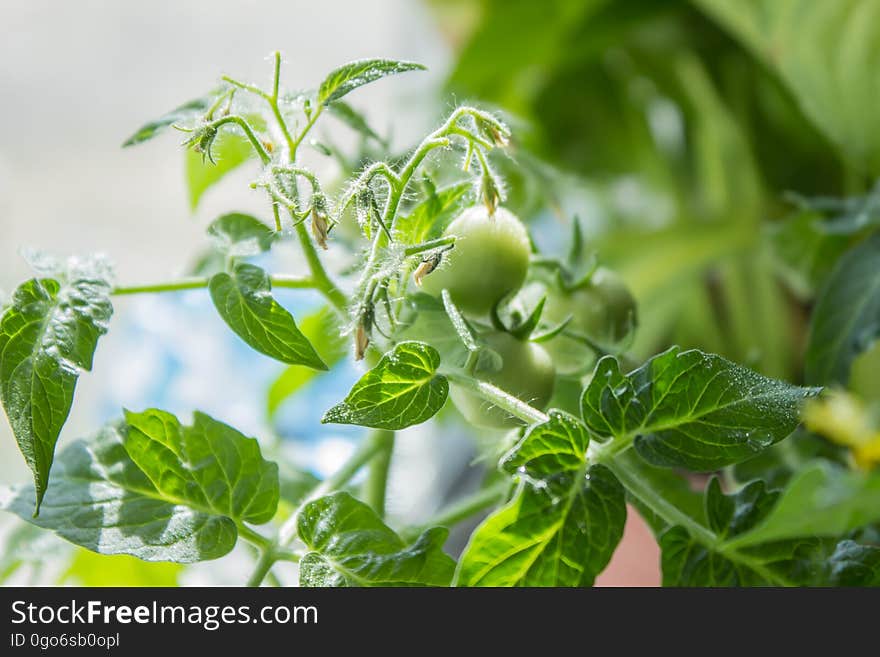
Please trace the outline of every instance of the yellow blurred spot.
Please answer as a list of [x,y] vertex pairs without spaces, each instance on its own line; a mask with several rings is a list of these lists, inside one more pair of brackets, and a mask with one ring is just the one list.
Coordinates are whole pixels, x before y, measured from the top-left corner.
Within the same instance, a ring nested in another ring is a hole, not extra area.
[[841,391],[834,391],[807,403],[802,414],[806,427],[836,443],[850,448],[853,460],[856,466],[862,469],[870,469],[880,464],[880,431],[867,408],[857,397]]

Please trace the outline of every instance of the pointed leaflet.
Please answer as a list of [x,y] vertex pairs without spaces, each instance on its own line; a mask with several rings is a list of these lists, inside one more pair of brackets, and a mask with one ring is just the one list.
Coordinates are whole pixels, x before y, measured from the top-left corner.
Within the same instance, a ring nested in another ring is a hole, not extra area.
[[97,341],[107,330],[112,311],[109,282],[99,275],[85,272],[81,274],[71,271],[67,280],[62,282],[52,279],[33,279],[20,285],[0,320],[0,396],[20,449],[34,477],[36,513],[47,487],[56,443],[70,410],[79,372],[91,369]]
[[682,526],[674,526],[660,536],[662,579],[663,586],[735,587],[752,586],[788,586],[820,584],[822,555],[821,546],[815,539],[792,540],[767,545],[752,551],[733,551],[729,553],[708,547],[694,540]]
[[267,274],[260,268],[250,264],[238,263],[231,274],[221,272],[213,276],[210,282],[210,294],[216,308],[228,326],[248,344],[259,352],[285,363],[306,365],[315,369],[326,370],[326,366],[307,339],[298,328],[291,314],[274,299],[271,293],[271,283]]
[[317,96],[318,104],[324,105],[339,99],[358,87],[372,82],[387,76],[413,70],[426,70],[424,66],[416,63],[383,59],[370,59],[351,62],[340,67],[331,72],[320,85]]
[[[204,505],[198,507],[188,499],[170,499],[132,459],[126,449],[126,426],[108,425],[95,439],[75,442],[60,453],[39,518],[29,517],[34,495],[25,488],[4,491],[0,496],[0,506],[41,527],[51,530],[68,541],[102,554],[127,554],[149,561],[170,561],[188,563],[221,557],[234,547],[237,536],[236,522],[230,517],[216,512]],[[221,432],[218,442],[239,441],[239,437],[223,436]],[[202,471],[214,467],[206,461],[198,465]],[[226,482],[218,478],[216,485],[223,486]],[[275,465],[265,464],[264,469],[272,469]]]
[[429,345],[419,342],[408,341],[398,343],[391,352],[385,354],[376,366],[365,374],[354,386],[345,400],[327,411],[322,419],[322,423],[354,424],[366,427],[399,430],[428,420],[442,408],[448,396],[448,383],[446,378],[436,373],[441,360],[436,350]]
[[208,227],[207,231],[213,242],[216,249],[226,255],[233,257],[246,257],[255,256],[269,250],[276,237],[276,233],[258,219],[250,215],[239,213],[230,213],[221,216],[212,222]]
[[335,101],[327,108],[331,113],[351,128],[366,138],[370,138],[381,144],[385,142],[382,139],[370,126],[362,114],[343,101]]
[[847,541],[834,545],[836,538],[880,518],[880,475],[854,473],[826,463],[817,463],[796,476],[783,491],[767,491],[763,481],[754,481],[730,495],[723,494],[717,479],[711,481],[704,496],[704,521],[691,514],[691,525],[706,523],[705,532],[692,532],[684,526],[675,526],[660,534],[665,585],[707,586],[788,585],[852,585],[859,581],[873,581],[880,562],[874,548]]
[[175,123],[180,123],[197,118],[208,110],[216,98],[212,95],[208,95],[185,103],[155,120],[148,122],[124,142],[122,146],[126,147],[134,145],[150,140]]
[[488,517],[473,533],[459,564],[455,581],[457,586],[590,586],[609,561],[622,535],[626,514],[623,489],[608,469],[600,465],[587,468],[585,457],[589,437],[585,427],[574,418],[558,411],[552,411],[546,423],[533,426],[519,444],[504,458],[502,465],[508,472],[521,474],[522,479],[519,489],[511,502]]
[[696,350],[682,351],[674,346],[628,374],[621,374],[616,358],[606,356],[599,361],[592,379],[582,396],[582,413],[587,426],[598,435],[624,442],[634,440],[639,454],[651,463],[708,471],[745,460],[789,435],[798,425],[800,407],[804,399],[817,393],[817,389],[799,387],[766,377],[718,356]]
[[854,472],[823,462],[818,462],[803,469],[794,476],[779,496],[778,503],[748,532],[742,534],[730,542],[736,547],[744,547],[801,536],[813,536],[836,537],[858,528],[880,520],[880,470],[869,473]]
[[343,491],[307,503],[299,514],[297,527],[299,536],[310,550],[300,561],[300,585],[309,587],[326,586],[447,586],[451,579],[455,562],[441,550],[448,531],[442,528],[434,528],[424,532],[412,545],[407,546],[397,534],[384,524],[371,508]]
[[778,493],[766,491],[763,481],[754,481],[732,495],[723,495],[717,479],[712,478],[705,494],[705,515],[716,539],[710,544],[697,541],[683,526],[674,526],[664,532],[659,541],[662,552],[661,562],[664,586],[781,586],[819,583],[822,576],[823,546],[819,540],[811,538],[772,542],[750,549],[735,549],[729,539],[749,530],[762,520],[773,506]]
[[126,412],[126,423],[123,434],[125,448],[129,456],[151,482],[160,495],[165,499],[240,521],[262,524],[270,521],[275,514],[279,497],[278,467],[262,458],[258,442],[243,435],[235,429],[204,414],[195,412],[193,426],[183,427],[176,417],[164,411],[151,409],[140,413]]
[[[298,327],[330,368],[345,358],[347,351],[347,340],[341,333],[338,322],[338,316],[330,306],[324,306],[317,311],[302,318]],[[320,372],[302,365],[289,365],[272,383],[267,394],[267,410],[269,419],[273,418],[282,403],[312,381]]]
[[26,489],[8,491],[2,500],[2,507],[78,545],[103,554],[129,554],[148,561],[172,561],[186,563],[221,557],[235,546],[238,522],[265,523],[273,517],[279,500],[278,466],[263,459],[256,441],[207,416],[197,413],[192,427],[182,426],[174,416],[158,410],[127,414],[127,423],[107,426],[95,439],[73,443],[60,454],[39,518],[29,518],[34,496]]
[[874,234],[840,258],[819,295],[812,315],[805,361],[805,374],[809,382],[819,384],[846,383],[849,378],[850,368],[857,355],[869,347],[873,340],[880,336],[880,232]]

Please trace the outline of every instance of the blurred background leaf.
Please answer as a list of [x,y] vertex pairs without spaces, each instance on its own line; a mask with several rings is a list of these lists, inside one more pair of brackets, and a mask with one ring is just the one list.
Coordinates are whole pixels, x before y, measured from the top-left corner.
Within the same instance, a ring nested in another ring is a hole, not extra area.
[[[461,46],[447,86],[457,96],[509,110],[519,139],[513,160],[535,158],[570,177],[566,188],[546,184],[545,203],[526,205],[512,192],[509,203],[538,222],[533,231],[539,233],[549,206],[558,208],[557,221],[567,222],[575,212],[582,216],[600,260],[621,272],[639,300],[641,324],[632,353],[642,359],[672,342],[712,350],[773,376],[800,379],[807,308],[818,280],[851,243],[847,238],[812,234],[808,218],[776,224],[792,212],[783,195],[791,190],[807,197],[865,192],[880,156],[876,114],[864,109],[877,105],[880,16],[876,3],[849,0],[839,3],[705,0],[550,2],[483,0],[467,13],[460,2],[433,2],[443,27]],[[786,265],[799,264],[796,277]]]

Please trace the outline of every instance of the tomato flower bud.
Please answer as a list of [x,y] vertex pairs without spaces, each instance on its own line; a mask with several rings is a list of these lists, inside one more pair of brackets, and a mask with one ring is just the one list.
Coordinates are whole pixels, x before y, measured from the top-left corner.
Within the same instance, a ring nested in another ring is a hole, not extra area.
[[208,159],[212,164],[216,164],[213,158],[212,149],[213,145],[218,133],[218,129],[211,125],[204,125],[193,133],[192,137],[185,142],[185,145],[192,148],[196,152],[202,154],[203,160]]
[[499,148],[506,148],[509,144],[509,129],[493,117],[481,115],[474,116],[478,130],[494,145]]
[[370,333],[372,329],[373,317],[373,312],[372,307],[367,307],[360,313],[360,317],[355,332],[355,337],[354,346],[355,352],[354,356],[356,361],[362,360],[370,344]]
[[498,184],[490,170],[485,169],[481,178],[480,193],[483,202],[490,217],[494,216],[495,212],[500,204],[501,198],[500,190]]
[[324,250],[328,249],[327,241],[329,230],[328,213],[326,200],[323,194],[315,193],[312,198],[311,219],[311,227],[312,233],[317,244]]
[[425,256],[415,271],[413,275],[414,282],[421,287],[423,279],[437,268],[442,261],[442,251],[436,251]]

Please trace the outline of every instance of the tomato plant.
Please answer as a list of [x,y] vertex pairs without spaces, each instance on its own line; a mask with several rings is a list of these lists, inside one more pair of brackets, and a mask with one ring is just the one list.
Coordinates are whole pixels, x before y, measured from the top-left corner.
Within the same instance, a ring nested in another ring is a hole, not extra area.
[[[746,217],[739,224],[664,225],[646,238],[583,237],[579,220],[561,213],[572,233],[546,221],[520,221],[522,179],[535,175],[547,193],[553,186],[498,112],[458,104],[418,145],[395,154],[349,101],[349,94],[384,77],[421,70],[420,64],[386,59],[357,60],[334,69],[313,90],[294,92],[282,88],[282,58],[277,52],[267,86],[224,77],[215,89],[142,126],[123,145],[134,146],[176,129],[184,134],[192,204],[231,169],[250,161],[259,170],[250,187],[266,201],[264,214],[224,213],[207,227],[211,250],[192,277],[167,282],[120,286],[105,259],[95,257],[45,263],[15,290],[0,319],[0,398],[33,483],[3,489],[0,505],[27,523],[100,555],[122,555],[175,567],[225,557],[241,542],[253,549],[251,586],[264,584],[282,563],[295,562],[301,586],[590,586],[607,566],[621,540],[628,514],[640,514],[656,535],[665,585],[876,585],[880,580],[880,435],[872,387],[880,321],[880,223],[876,190],[839,197],[798,198],[796,212],[773,231],[751,231],[760,193],[757,175],[731,182],[723,176],[749,173],[711,158],[740,153],[749,141],[729,136],[726,116],[693,137],[710,172],[671,167],[661,177],[690,212],[717,212],[729,196]],[[323,424],[355,425],[369,430],[343,466],[323,480],[298,468],[278,446],[199,411],[184,420],[161,408],[120,409],[117,419],[55,452],[81,376],[90,370],[119,296],[202,290],[226,326],[259,357],[292,367],[273,390],[275,405],[351,355],[361,377],[328,408],[313,409]],[[386,514],[389,464],[407,428],[431,421],[480,435],[483,427],[509,429],[510,442],[479,490],[413,527]],[[788,376],[783,363],[755,358],[742,339],[744,325],[762,341],[777,328],[762,315],[739,314],[752,295],[775,308],[777,272],[804,296],[803,376]],[[333,156],[332,148],[311,141],[314,127],[330,114],[358,133],[366,145],[342,183],[317,175],[302,155],[308,145]],[[689,109],[702,103],[717,112],[711,81],[687,53],[676,53],[675,81],[655,71],[666,60],[634,48],[626,67],[644,67]],[[853,149],[854,172],[876,171],[866,135],[832,122],[818,103],[806,107],[842,147]],[[317,315],[297,318],[274,294],[281,288],[318,295],[324,304]],[[726,260],[712,273],[702,269],[729,240],[740,253],[774,253],[773,271],[761,261]],[[270,270],[265,254],[294,244],[306,274]],[[484,516],[454,559],[447,544],[449,529],[480,513]],[[684,169],[718,184],[689,202],[676,176]],[[540,246],[549,233],[572,237],[567,258]],[[663,170],[653,142],[639,154],[650,171]],[[739,25],[718,2],[702,3],[720,23]],[[793,76],[782,42],[773,42],[782,78]],[[639,344],[640,321],[666,342]],[[681,326],[693,340],[684,348],[667,339]],[[689,248],[677,250],[661,237],[683,233]],[[668,283],[662,294],[645,295],[657,278]],[[762,31],[730,28],[760,42]],[[695,472],[713,475],[697,490]],[[609,121],[637,119],[608,111]],[[792,81],[793,94],[809,92]]]

